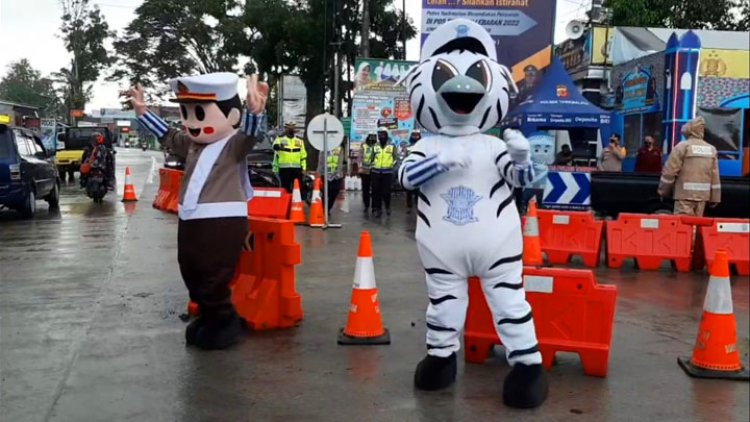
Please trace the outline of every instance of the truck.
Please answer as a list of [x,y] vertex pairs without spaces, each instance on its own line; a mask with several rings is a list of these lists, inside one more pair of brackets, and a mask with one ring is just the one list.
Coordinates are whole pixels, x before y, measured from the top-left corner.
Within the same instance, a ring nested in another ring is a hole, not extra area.
[[109,149],[113,149],[113,140],[112,134],[108,127],[104,126],[93,126],[89,127],[70,127],[65,129],[65,132],[60,135],[58,145],[58,150],[56,156],[57,167],[63,181],[67,174],[70,181],[74,180],[75,172],[79,171],[82,157],[85,147],[90,144],[92,135],[98,133],[103,135],[105,140],[105,144]]

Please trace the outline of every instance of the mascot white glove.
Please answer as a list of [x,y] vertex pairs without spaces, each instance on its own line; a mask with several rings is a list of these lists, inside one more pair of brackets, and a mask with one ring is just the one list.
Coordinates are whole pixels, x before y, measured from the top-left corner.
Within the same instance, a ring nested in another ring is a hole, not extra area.
[[504,141],[506,142],[507,148],[512,161],[518,166],[525,167],[529,165],[530,161],[530,145],[527,139],[520,131],[512,129],[506,129],[503,134]]
[[470,155],[466,149],[459,147],[453,147],[455,148],[446,149],[440,152],[437,156],[437,162],[440,167],[448,170],[456,167],[465,168],[471,165],[471,159]]

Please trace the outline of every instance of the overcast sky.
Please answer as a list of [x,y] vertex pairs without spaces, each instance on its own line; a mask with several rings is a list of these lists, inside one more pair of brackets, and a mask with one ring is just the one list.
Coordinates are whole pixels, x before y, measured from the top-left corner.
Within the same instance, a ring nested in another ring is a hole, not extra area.
[[[9,63],[27,58],[33,66],[45,75],[58,70],[69,63],[70,57],[58,35],[59,31],[61,11],[59,0],[0,0],[0,77],[6,74]],[[120,32],[134,17],[134,10],[143,0],[91,0],[100,7],[111,28]],[[556,44],[564,39],[564,27],[570,20],[584,15],[590,4],[591,0],[558,0],[557,20],[555,38]],[[94,96],[86,110],[104,107],[120,107],[116,93],[123,87],[116,83],[108,83],[101,80],[94,86]],[[407,13],[414,21],[418,29],[421,25],[421,0],[407,0]],[[408,59],[415,60],[419,56],[419,38],[407,42]],[[400,9],[402,1],[396,0],[396,4]]]

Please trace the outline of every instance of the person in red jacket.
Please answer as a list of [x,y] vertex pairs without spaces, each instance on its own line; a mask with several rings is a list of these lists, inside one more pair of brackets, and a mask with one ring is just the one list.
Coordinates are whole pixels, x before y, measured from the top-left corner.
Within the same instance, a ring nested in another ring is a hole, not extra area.
[[662,169],[662,153],[661,149],[655,146],[655,139],[651,136],[646,136],[644,139],[644,146],[637,152],[635,168],[635,172],[652,173],[660,173]]

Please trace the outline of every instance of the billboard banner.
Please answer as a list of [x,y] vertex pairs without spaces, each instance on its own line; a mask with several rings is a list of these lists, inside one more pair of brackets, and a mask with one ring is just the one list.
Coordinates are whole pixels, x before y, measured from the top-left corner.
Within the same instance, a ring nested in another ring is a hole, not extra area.
[[357,59],[355,63],[356,74],[350,134],[350,141],[352,145],[357,145],[364,141],[368,134],[374,133],[379,129],[385,129],[389,132],[392,142],[396,145],[408,143],[409,134],[414,128],[415,122],[407,92],[404,86],[395,86],[397,80],[408,72],[417,62],[370,59]]
[[469,19],[483,26],[496,41],[498,61],[511,69],[515,80],[520,90],[526,92],[532,89],[539,80],[541,71],[549,65],[551,58],[554,33],[554,15],[556,7],[556,0],[496,0],[478,1],[456,0],[422,0],[422,44],[430,32],[443,23],[458,18]]
[[306,88],[301,80],[298,76],[284,75],[281,80],[281,89],[279,113],[280,113],[279,126],[283,126],[286,122],[294,122],[296,127],[297,136],[303,138],[305,133],[306,113]]
[[57,122],[53,119],[41,119],[40,124],[40,136],[45,149],[49,151],[57,151]]
[[134,110],[123,110],[115,108],[100,108],[100,118],[106,118],[116,120],[130,119],[134,119],[136,118]]
[[597,66],[608,65],[612,65],[612,58],[611,51],[613,38],[616,31],[612,28],[606,27],[594,27],[592,32],[588,34],[590,47],[591,64]]

